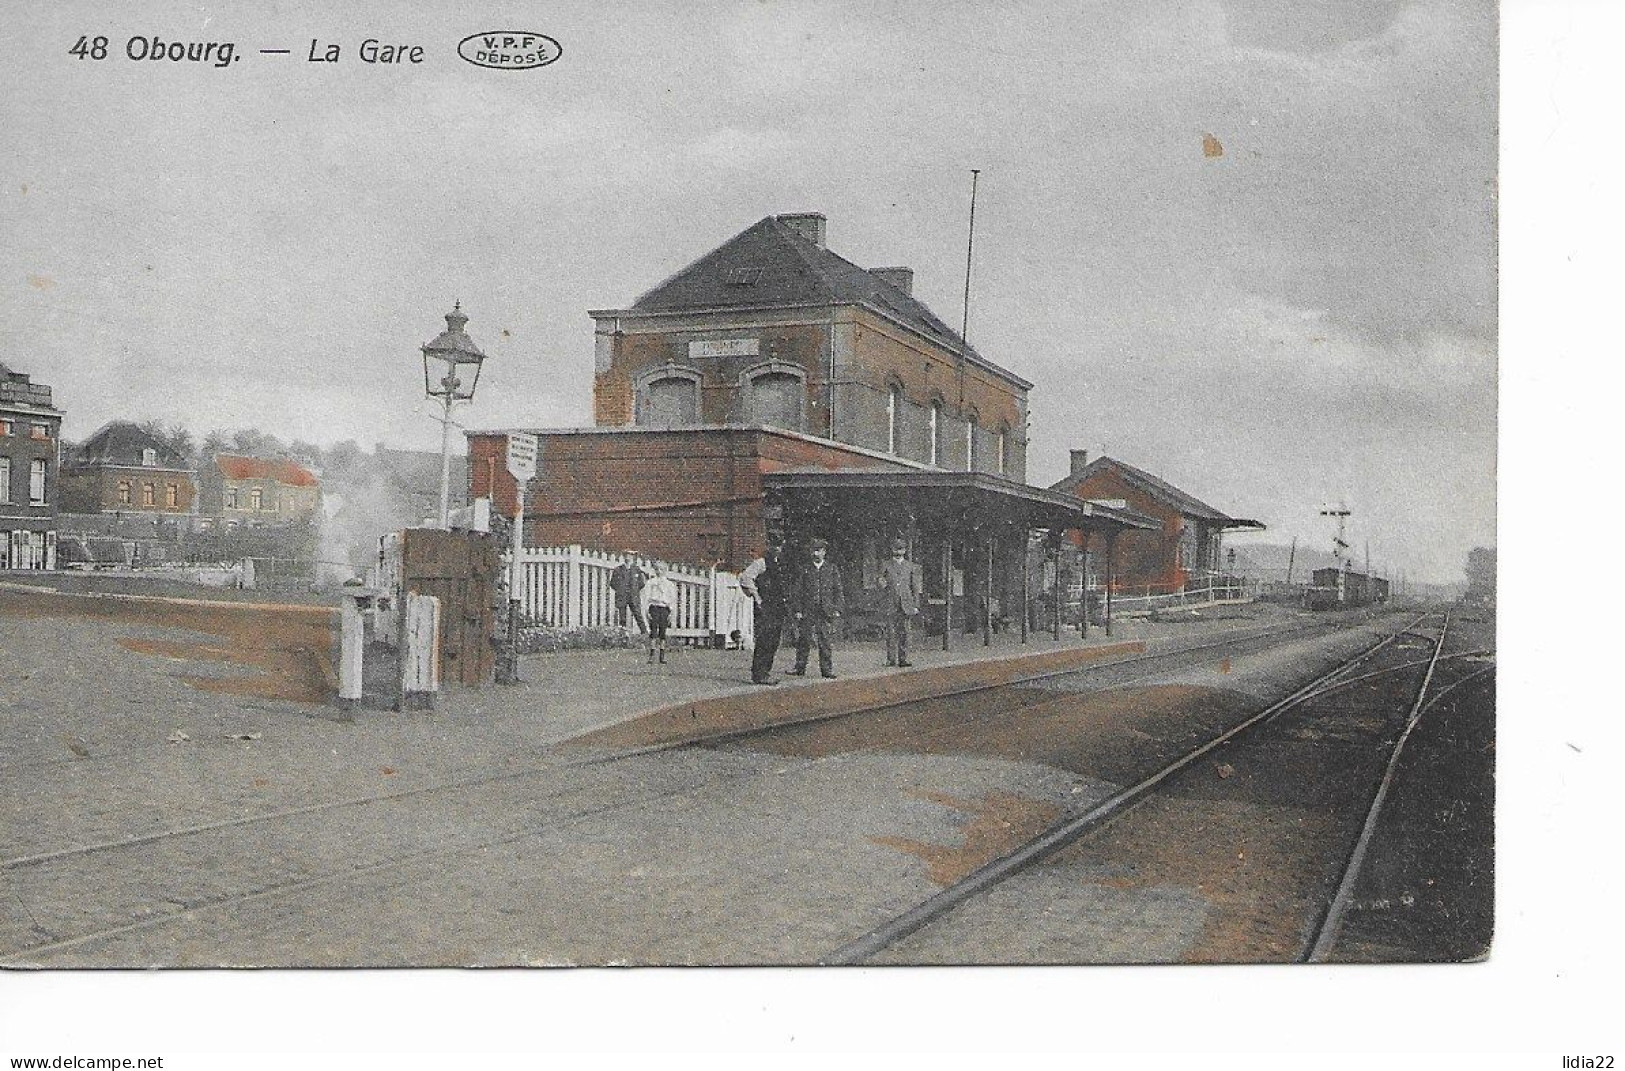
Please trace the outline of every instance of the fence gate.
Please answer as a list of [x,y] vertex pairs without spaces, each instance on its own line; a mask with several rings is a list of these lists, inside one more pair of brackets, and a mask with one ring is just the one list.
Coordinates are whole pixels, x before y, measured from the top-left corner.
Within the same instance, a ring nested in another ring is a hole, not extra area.
[[440,679],[443,683],[479,687],[494,680],[500,546],[498,538],[488,533],[409,528],[403,533],[402,586],[405,592],[436,596],[441,600],[441,646]]

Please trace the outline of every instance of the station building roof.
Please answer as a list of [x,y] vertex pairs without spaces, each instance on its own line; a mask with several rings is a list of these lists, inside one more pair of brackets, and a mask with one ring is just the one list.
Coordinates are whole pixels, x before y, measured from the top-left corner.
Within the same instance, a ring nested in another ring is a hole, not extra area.
[[1070,528],[1114,534],[1126,530],[1157,530],[1160,523],[1131,509],[1113,507],[982,473],[935,470],[885,471],[781,471],[762,475],[764,489],[781,493],[816,494],[847,501],[867,499],[876,508],[888,510],[912,509],[919,515],[953,518],[966,527],[1019,523],[1029,528],[1066,529]]
[[683,268],[641,296],[628,309],[591,311],[595,318],[704,311],[794,307],[817,305],[862,305],[905,326],[943,348],[1028,390],[1032,384],[979,354],[963,337],[895,281],[905,269],[864,269],[823,246],[821,225],[814,239],[804,229],[785,221],[806,218],[799,216],[768,216]]
[[1262,529],[1267,526],[1256,520],[1232,517],[1183,491],[1153,474],[1115,458],[1102,455],[1051,486],[1051,491],[1072,494],[1092,477],[1110,472],[1183,515],[1228,529]]

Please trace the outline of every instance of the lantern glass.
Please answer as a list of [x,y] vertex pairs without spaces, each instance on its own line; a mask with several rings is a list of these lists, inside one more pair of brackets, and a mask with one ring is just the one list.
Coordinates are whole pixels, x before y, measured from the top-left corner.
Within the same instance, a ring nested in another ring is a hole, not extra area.
[[473,399],[482,363],[480,359],[447,352],[436,352],[423,350],[426,395],[431,397],[449,398],[454,401],[467,401]]

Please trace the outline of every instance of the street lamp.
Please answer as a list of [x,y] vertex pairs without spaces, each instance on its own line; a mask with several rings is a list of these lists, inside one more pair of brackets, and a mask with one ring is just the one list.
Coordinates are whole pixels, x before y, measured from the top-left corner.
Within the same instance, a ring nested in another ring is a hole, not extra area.
[[485,355],[463,329],[469,318],[461,313],[459,300],[451,313],[446,314],[447,329],[421,348],[424,363],[425,389],[428,397],[442,399],[443,411],[440,418],[443,428],[441,453],[440,522],[442,528],[449,528],[451,413],[454,403],[472,401]]

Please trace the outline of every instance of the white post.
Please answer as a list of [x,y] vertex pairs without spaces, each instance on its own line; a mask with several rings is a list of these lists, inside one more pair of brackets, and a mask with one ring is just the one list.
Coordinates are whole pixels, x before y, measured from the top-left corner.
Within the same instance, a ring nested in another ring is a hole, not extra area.
[[341,602],[341,634],[339,676],[339,696],[340,706],[348,707],[357,704],[361,700],[363,693],[362,685],[363,656],[365,644],[365,621],[360,598],[346,595]]
[[577,544],[571,544],[567,549],[566,589],[565,628],[570,629],[580,628],[582,622],[581,603],[583,587],[582,580],[582,548]]
[[444,409],[442,417],[443,430],[441,452],[440,511],[440,529],[449,529],[450,471],[451,432],[452,424],[451,417],[452,399],[449,387],[444,400]]
[[409,592],[405,597],[402,618],[402,640],[400,654],[401,681],[399,710],[432,708],[434,695],[439,689],[440,605],[438,598]]
[[715,643],[714,638],[721,633],[720,594],[717,571],[714,565],[709,570],[708,630],[712,638],[711,642]]
[[512,526],[512,537],[510,579],[510,600],[522,601],[523,572],[521,562],[524,544],[522,532],[523,514],[521,509],[514,516]]

